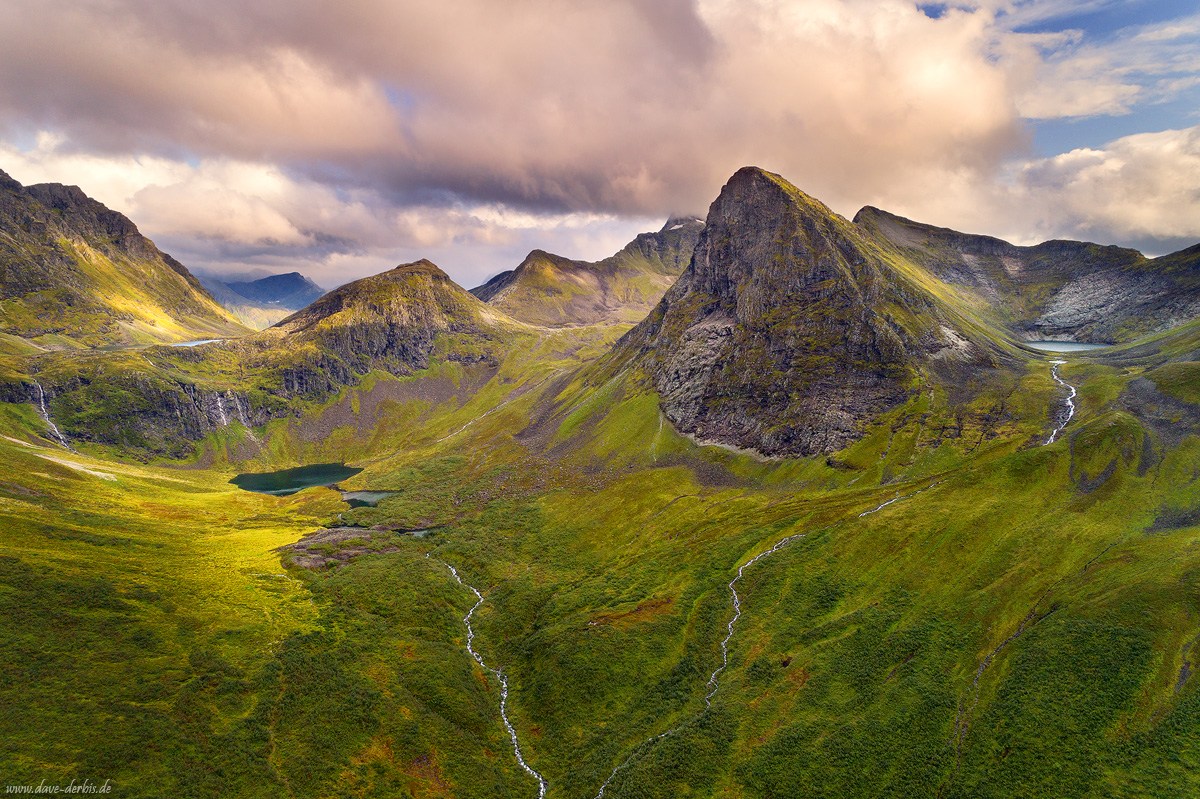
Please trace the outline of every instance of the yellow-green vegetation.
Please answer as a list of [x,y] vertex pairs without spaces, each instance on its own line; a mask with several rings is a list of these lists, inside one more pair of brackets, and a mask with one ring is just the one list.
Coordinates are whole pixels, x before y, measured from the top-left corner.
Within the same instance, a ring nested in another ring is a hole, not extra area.
[[[1050,358],[1020,348],[1000,318],[900,251],[834,218],[826,229],[863,244],[872,269],[825,257],[812,320],[772,306],[761,283],[732,292],[738,302],[763,303],[762,330],[798,335],[814,360],[846,309],[876,313],[904,345],[895,352],[882,332],[844,362],[859,370],[894,368],[895,397],[855,420],[840,445],[803,458],[752,450],[680,432],[639,350],[608,355],[637,337],[625,324],[547,329],[517,322],[460,290],[430,263],[411,264],[331,293],[272,332],[190,349],[30,354],[15,346],[0,361],[0,621],[6,678],[0,715],[0,771],[12,785],[112,780],[115,796],[537,796],[537,782],[519,766],[500,712],[501,684],[468,654],[465,617],[477,600],[442,564],[448,563],[485,597],[472,616],[474,650],[507,677],[506,712],[528,763],[549,781],[548,797],[610,797],[1179,797],[1200,793],[1200,435],[1200,322],[1102,352],[1064,355],[1056,373],[1077,390],[1075,414],[1052,446],[1041,445],[1065,419],[1067,391],[1052,379]],[[340,484],[276,498],[235,489],[233,476],[336,461],[362,470]],[[682,311],[704,311],[716,293],[697,293],[650,321],[690,329]],[[781,376],[713,370],[728,391],[781,384]],[[375,506],[351,507],[339,490],[379,491]],[[799,223],[810,248],[839,240]],[[834,289],[857,285],[871,301],[851,302]],[[826,212],[776,183],[801,211]],[[35,381],[50,393],[45,417],[36,401]],[[52,422],[79,453],[53,443]],[[766,408],[796,398],[757,394]]]
[[5,337],[3,349],[16,354],[67,348],[140,345],[237,336],[248,329],[230,316],[183,266],[141,236],[131,221],[85,196],[78,188],[51,184],[23,187],[0,171],[0,301],[0,331]]
[[696,218],[670,218],[660,231],[641,235],[615,255],[595,263],[572,260],[538,250],[532,251],[516,269],[497,276],[482,286],[472,289],[472,294],[513,318],[533,325],[559,327],[606,323],[637,323],[655,305],[688,265],[703,224]]
[[[3,767],[14,781],[110,778],[129,795],[535,795],[536,783],[517,767],[498,709],[498,684],[466,655],[461,619],[474,601],[429,554],[453,565],[488,598],[475,617],[476,647],[511,682],[508,709],[527,758],[550,782],[550,796],[592,796],[618,764],[605,796],[731,793],[744,796],[847,795],[1182,795],[1195,788],[1197,693],[1192,680],[1195,592],[1195,436],[1169,442],[1125,403],[1141,371],[1075,358],[1062,374],[1080,386],[1081,415],[1054,447],[1039,448],[1061,394],[1038,358],[1006,388],[1003,421],[957,406],[945,390],[916,394],[837,456],[773,461],[693,444],[662,420],[655,395],[626,372],[594,392],[573,374],[612,343],[620,329],[585,328],[518,338],[496,368],[440,360],[405,377],[374,371],[357,385],[253,432],[261,442],[248,462],[230,437],[205,443],[209,467],[150,466],[65,453],[36,438],[43,423],[29,406],[7,405],[5,454],[3,555],[10,659]],[[233,473],[341,459],[365,469],[345,486],[394,491],[374,508],[350,509],[326,488],[277,499],[238,491],[226,482]],[[807,535],[748,569],[740,585],[743,611],[710,709],[702,702],[732,611],[727,584],[741,563],[797,532]],[[334,559],[316,571],[283,564],[274,550],[323,525],[358,524],[362,533],[319,550]],[[1186,385],[1189,362],[1162,363],[1148,370]]]

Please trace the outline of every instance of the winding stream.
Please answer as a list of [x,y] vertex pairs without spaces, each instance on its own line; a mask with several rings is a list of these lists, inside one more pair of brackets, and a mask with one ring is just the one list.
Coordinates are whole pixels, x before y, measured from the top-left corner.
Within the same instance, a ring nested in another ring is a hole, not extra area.
[[762,552],[739,567],[736,575],[728,584],[734,614],[728,623],[726,636],[721,643],[722,657],[721,665],[712,673],[706,686],[709,690],[704,699],[706,708],[711,707],[711,700],[719,688],[719,675],[724,671],[728,664],[728,644],[734,635],[736,623],[740,620],[742,614],[739,594],[736,589],[736,585],[743,575],[745,570],[760,560],[775,553],[795,540],[805,537],[807,532],[792,535],[779,541],[770,549]]
[[1069,389],[1069,394],[1066,399],[1067,415],[1050,436],[1047,440],[1044,445],[1049,445],[1054,443],[1058,436],[1071,420],[1075,412],[1076,408],[1074,401],[1077,395],[1077,391],[1075,387],[1062,379],[1059,374],[1059,366],[1067,362],[1063,360],[1056,360],[1051,362],[1052,366],[1051,376],[1059,385]]
[[547,781],[525,761],[521,751],[517,734],[507,714],[506,708],[508,696],[508,684],[502,669],[489,667],[473,647],[474,632],[471,622],[471,618],[475,612],[484,602],[484,597],[477,589],[463,581],[454,567],[442,561],[436,561],[447,567],[459,585],[468,589],[477,597],[477,601],[462,620],[467,630],[466,648],[476,662],[486,671],[496,677],[501,687],[500,711],[503,723],[509,734],[516,759],[523,770],[538,781],[539,786],[538,799],[544,799],[548,786]]
[[[719,688],[719,677],[728,665],[728,646],[735,632],[736,625],[742,616],[741,599],[736,586],[747,568],[781,550],[791,543],[810,534],[834,527],[836,523],[786,537],[767,550],[763,551],[740,566],[736,574],[728,584],[734,613],[727,626],[727,634],[721,643],[722,662],[712,673],[706,686],[707,692],[704,698],[706,712],[711,706],[711,700]],[[594,799],[602,799],[613,778],[653,744],[674,734],[684,727],[683,723],[644,740],[635,747],[624,760],[615,767],[600,788]],[[857,515],[860,518],[875,513],[892,504],[908,499],[935,487],[945,481],[939,480],[904,496],[897,496]]]

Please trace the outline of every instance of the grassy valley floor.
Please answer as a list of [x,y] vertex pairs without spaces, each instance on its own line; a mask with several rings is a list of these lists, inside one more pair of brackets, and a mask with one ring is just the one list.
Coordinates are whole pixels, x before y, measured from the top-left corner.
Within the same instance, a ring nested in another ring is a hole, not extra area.
[[[33,405],[0,405],[0,593],[4,662],[0,766],[6,784],[111,780],[118,796],[537,796],[538,783],[519,767],[500,715],[500,684],[468,655],[464,617],[477,600],[439,561],[451,564],[486,600],[473,615],[474,648],[509,679],[508,711],[526,761],[548,780],[550,797],[604,797],[987,796],[1186,796],[1200,783],[1200,697],[1193,674],[1200,637],[1200,500],[1194,362],[1159,362],[1133,349],[1108,361],[1072,357],[1059,373],[1079,389],[1079,413],[1054,445],[1043,447],[1064,399],[1043,357],[957,406],[943,389],[918,391],[837,456],[769,461],[690,441],[662,419],[656,397],[629,371],[590,387],[578,369],[621,332],[547,331],[525,338],[491,371],[438,361],[410,378],[377,373],[325,403],[250,432],[236,422],[207,438],[191,462],[135,462],[99,446],[73,454],[49,441]],[[364,468],[342,487],[393,491],[375,507],[351,508],[327,487],[279,498],[240,491],[227,482],[236,473],[337,460]],[[349,530],[298,551],[280,549],[326,527]],[[737,583],[738,621],[729,584],[742,566],[787,538],[791,542],[746,567]]]

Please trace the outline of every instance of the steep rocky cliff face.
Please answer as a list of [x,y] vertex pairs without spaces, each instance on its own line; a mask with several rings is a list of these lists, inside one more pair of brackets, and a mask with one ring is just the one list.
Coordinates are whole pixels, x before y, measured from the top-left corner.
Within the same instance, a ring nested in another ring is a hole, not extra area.
[[515,319],[532,324],[557,327],[612,322],[636,322],[645,317],[688,264],[703,226],[701,221],[693,217],[670,218],[659,232],[642,234],[615,255],[597,262],[574,261],[539,250],[532,251],[517,269],[502,273],[470,292]]
[[1200,277],[1197,247],[1157,259],[1148,259],[1135,250],[1060,239],[1025,248],[1000,240],[917,223],[868,206],[857,214],[854,221],[869,239],[893,250],[951,285],[968,290],[993,307],[1000,321],[1021,337],[1058,338],[1092,342],[1117,342],[1165,329],[1200,316]]
[[24,187],[0,171],[0,299],[6,300],[0,319],[0,331],[27,340],[35,347],[92,346],[147,343],[239,335],[248,331],[228,315],[182,264],[157,249],[127,218],[85,195],[78,187],[49,184]]
[[609,365],[643,368],[661,397],[663,412],[678,429],[704,440],[750,448],[768,455],[804,455],[836,451],[857,437],[865,421],[904,401],[921,366],[935,357],[964,363],[987,362],[991,355],[938,309],[937,302],[890,268],[853,225],[776,175],[751,167],[734,174],[710,209],[690,265],[653,312],[618,343]]

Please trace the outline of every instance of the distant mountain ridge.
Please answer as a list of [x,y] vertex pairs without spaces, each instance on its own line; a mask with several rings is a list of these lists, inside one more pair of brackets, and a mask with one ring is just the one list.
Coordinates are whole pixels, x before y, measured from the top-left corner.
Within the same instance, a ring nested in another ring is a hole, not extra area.
[[992,237],[962,233],[916,222],[869,206],[859,211],[853,221],[869,238],[921,266],[946,283],[964,291],[979,304],[991,305],[999,322],[1022,337],[1066,339],[1101,343],[1120,342],[1165,329],[1200,316],[1200,245],[1152,260],[1136,250],[1077,241],[1055,240],[1024,248]]
[[269,327],[292,313],[292,309],[285,308],[277,305],[270,305],[249,300],[231,289],[227,283],[208,275],[202,274],[198,278],[211,295],[233,316],[249,327],[259,331]]
[[326,291],[298,271],[249,281],[224,281],[212,275],[200,275],[199,280],[227,310],[245,324],[257,329],[263,329],[276,323],[294,311],[299,310],[324,295]]
[[249,300],[269,305],[276,305],[292,310],[299,310],[323,296],[326,292],[314,282],[297,271],[283,274],[273,275],[252,281],[227,283],[230,289]]
[[540,250],[533,250],[516,269],[501,273],[470,292],[477,297],[516,319],[531,324],[554,327],[603,323],[637,322],[645,316],[687,266],[704,224],[696,217],[672,217],[658,232],[641,234],[615,255],[597,262],[575,261]]
[[125,216],[88,197],[77,186],[42,184],[26,187],[0,171],[0,299],[6,300],[0,320],[0,332],[20,339],[26,348],[58,348],[142,344],[238,335],[246,332],[183,265],[160,250]]

